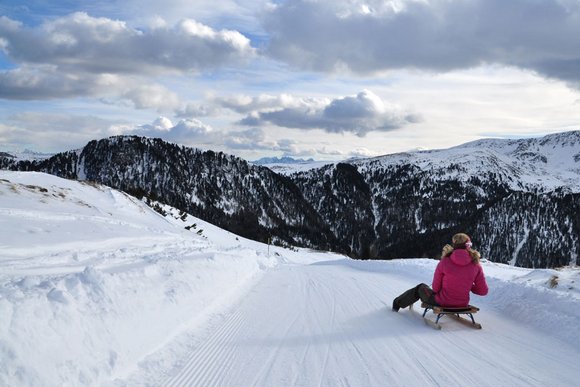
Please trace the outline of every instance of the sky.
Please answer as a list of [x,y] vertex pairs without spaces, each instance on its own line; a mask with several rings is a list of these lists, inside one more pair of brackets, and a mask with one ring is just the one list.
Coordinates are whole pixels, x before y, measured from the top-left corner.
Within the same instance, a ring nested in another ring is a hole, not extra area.
[[123,134],[156,137],[184,145],[230,153],[252,161],[269,155],[330,160],[375,156],[412,150],[445,148],[481,138],[524,138],[580,129],[580,0],[201,0],[75,0],[2,0],[0,7],[0,150],[16,152],[27,149],[48,153],[80,148],[90,140]]

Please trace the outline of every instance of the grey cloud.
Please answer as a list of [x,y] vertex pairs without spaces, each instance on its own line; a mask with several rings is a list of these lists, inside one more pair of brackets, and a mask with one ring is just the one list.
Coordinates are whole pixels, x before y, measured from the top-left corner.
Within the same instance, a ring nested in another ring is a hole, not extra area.
[[276,6],[265,16],[264,24],[271,37],[268,54],[298,67],[323,71],[332,71],[346,67],[357,73],[369,73],[391,69],[413,68],[431,71],[447,71],[492,63],[530,69],[545,75],[574,83],[580,81],[580,2],[573,0],[481,0],[459,1],[439,0],[423,1],[403,0],[396,2],[349,0],[323,0],[317,1],[289,0]]
[[251,113],[239,122],[240,124],[255,126],[270,123],[282,127],[302,129],[322,129],[332,133],[341,133],[350,132],[362,137],[372,131],[386,131],[396,129],[411,123],[417,122],[420,118],[418,115],[410,114],[398,106],[386,103],[369,90],[364,90],[355,96],[340,98],[330,101],[309,99],[294,107],[288,107],[267,111]]
[[60,73],[52,66],[39,66],[35,67],[27,66],[22,67],[12,70],[0,72],[0,98],[14,99],[21,100],[62,98],[87,95],[96,95],[106,90],[106,81],[102,76],[91,74],[82,77],[72,74],[64,74]]
[[303,99],[298,99],[286,94],[276,96],[264,94],[255,97],[251,97],[243,95],[231,97],[218,97],[213,99],[213,103],[225,108],[230,109],[238,113],[245,114],[258,110],[277,109],[281,107],[293,107],[302,104]]
[[44,23],[38,27],[30,28],[5,17],[0,17],[0,47],[10,58],[18,63],[51,64],[70,71],[78,71],[95,73],[136,74],[150,73],[195,71],[213,68],[217,66],[237,64],[254,56],[255,52],[248,39],[236,31],[224,30],[217,31],[209,27],[191,20],[185,20],[172,27],[162,25],[155,28],[140,30],[130,27],[125,22],[103,18],[95,18],[79,12]]
[[263,120],[260,113],[251,113],[237,123],[241,124],[239,125],[250,126],[260,126],[263,122]]
[[177,110],[176,113],[177,117],[183,118],[192,117],[204,117],[213,116],[219,114],[221,110],[220,108],[215,106],[203,104],[193,103],[188,103],[185,107]]
[[46,112],[22,112],[12,115],[7,119],[5,124],[0,123],[0,146],[2,142],[21,148],[29,148],[39,151],[54,152],[72,149],[82,146],[90,140],[115,134],[110,128],[120,122],[112,121],[92,116],[86,116],[63,114],[58,114]]
[[108,103],[118,104],[120,100],[129,100],[136,109],[147,109],[152,108],[163,111],[176,109],[181,103],[177,95],[161,85],[144,81],[140,77],[132,76],[121,76],[112,74],[72,73],[61,72],[55,66],[49,65],[31,66],[25,65],[17,69],[0,72],[0,98],[16,100],[47,100],[60,98],[83,97],[102,97],[103,102],[112,99]]
[[246,150],[277,150],[279,147],[278,143],[274,141],[268,141],[263,130],[259,128],[253,128],[243,131],[236,131],[228,133],[225,137],[225,144],[229,149]]

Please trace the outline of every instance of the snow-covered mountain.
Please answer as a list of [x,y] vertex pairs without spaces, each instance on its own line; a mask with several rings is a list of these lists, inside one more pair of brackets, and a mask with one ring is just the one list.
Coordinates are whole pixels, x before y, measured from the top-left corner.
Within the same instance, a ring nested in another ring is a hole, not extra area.
[[23,152],[0,152],[0,157],[11,159],[16,161],[37,160],[43,160],[49,158],[55,154],[48,153],[43,153],[35,152],[26,148]]
[[442,240],[452,233],[463,230],[472,235],[477,246],[485,256],[494,261],[514,264],[527,267],[549,267],[580,263],[580,215],[580,130],[548,136],[538,139],[514,140],[482,140],[443,150],[410,152],[333,165],[292,175],[305,197],[330,226],[337,236],[348,236],[351,250],[356,256],[388,258],[422,256],[429,257],[436,256]]
[[251,162],[254,164],[262,165],[275,164],[299,164],[312,163],[316,161],[311,158],[309,159],[295,158],[287,156],[281,157],[264,157]]
[[311,158],[306,160],[304,159],[297,159],[290,157],[266,157],[252,162],[252,164],[265,166],[277,173],[283,175],[289,175],[298,172],[322,167],[330,163],[326,161],[316,161]]
[[580,131],[572,131],[549,135],[539,138],[514,140],[486,139],[475,141],[447,149],[395,154],[352,163],[361,166],[362,169],[410,164],[416,166],[422,171],[430,172],[441,180],[468,181],[473,178],[490,177],[514,190],[520,190],[550,192],[557,190],[580,193]]
[[482,308],[475,318],[484,328],[478,332],[444,317],[441,332],[423,324],[419,308],[392,313],[389,304],[400,292],[420,282],[430,282],[437,261],[429,259],[378,261],[355,261],[340,255],[303,249],[286,249],[245,239],[167,205],[140,199],[99,184],[68,180],[41,173],[0,171],[0,386],[227,386],[446,385],[538,385],[574,386],[580,377],[576,362],[580,354],[580,340],[576,329],[580,316],[580,272],[577,268],[532,270],[488,262],[482,263],[491,290],[487,297],[472,296],[472,303]]
[[[183,147],[160,140],[133,136],[118,136],[96,141],[92,141],[80,150],[57,154],[50,159],[37,162],[15,162],[4,159],[4,165],[14,169],[42,171],[62,177],[73,179],[95,181],[139,197],[146,196],[178,208],[228,230],[256,240],[266,242],[271,238],[274,243],[318,247],[326,250],[334,246],[339,251],[345,251],[318,215],[304,199],[294,183],[285,176],[277,174],[265,167],[256,166],[236,157],[214,152]],[[0,168],[3,161],[0,157]]]
[[232,156],[182,147],[155,139],[122,136],[91,142],[81,150],[62,153],[41,161],[16,161],[0,156],[0,168],[42,171],[67,178],[96,181],[141,197],[145,195],[252,239],[308,247],[345,253],[358,258],[434,257],[439,254],[441,242],[455,232],[464,231],[472,235],[477,248],[490,260],[526,267],[556,267],[580,263],[580,130],[535,139],[513,140],[482,140],[443,150],[411,152],[313,167],[279,173]]

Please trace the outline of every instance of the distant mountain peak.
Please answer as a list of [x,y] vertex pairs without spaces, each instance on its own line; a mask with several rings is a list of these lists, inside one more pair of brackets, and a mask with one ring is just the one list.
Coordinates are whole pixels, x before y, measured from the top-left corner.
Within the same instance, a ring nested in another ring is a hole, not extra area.
[[260,165],[277,164],[292,164],[311,163],[316,161],[312,158],[306,159],[298,158],[294,158],[289,156],[285,156],[281,157],[264,157],[251,162],[254,164]]

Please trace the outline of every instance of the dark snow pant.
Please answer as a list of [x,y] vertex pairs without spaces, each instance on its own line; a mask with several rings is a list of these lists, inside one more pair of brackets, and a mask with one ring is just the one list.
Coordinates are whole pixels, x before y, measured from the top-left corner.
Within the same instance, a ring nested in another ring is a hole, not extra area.
[[396,305],[400,308],[405,308],[411,305],[420,299],[422,301],[428,304],[433,305],[438,305],[435,300],[434,291],[427,285],[422,283],[408,290],[403,293],[394,300],[394,305]]

